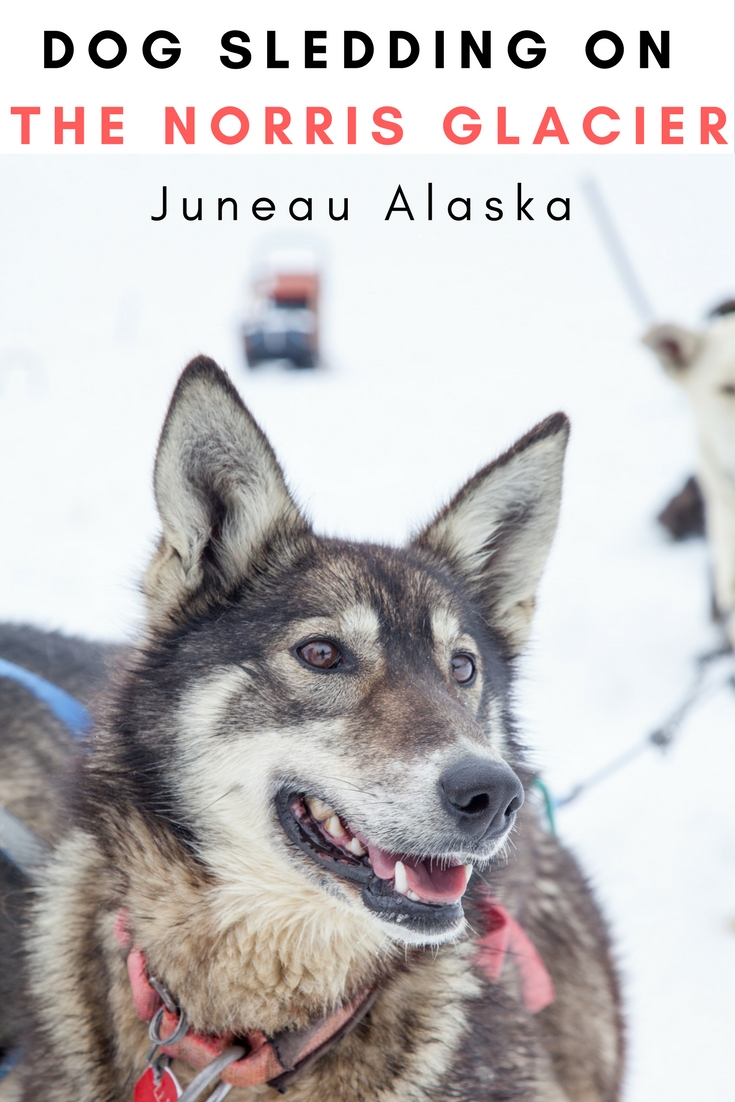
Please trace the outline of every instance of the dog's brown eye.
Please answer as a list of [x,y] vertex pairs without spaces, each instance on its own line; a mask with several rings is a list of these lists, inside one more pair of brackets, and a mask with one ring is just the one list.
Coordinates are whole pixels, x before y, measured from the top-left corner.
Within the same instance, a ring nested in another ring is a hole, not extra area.
[[460,684],[466,685],[474,679],[476,670],[475,664],[473,660],[469,655],[464,654],[460,654],[452,657],[452,674],[455,680]]
[[302,660],[310,666],[320,669],[330,669],[335,668],[342,662],[342,655],[337,646],[326,640],[314,640],[298,648],[297,653]]

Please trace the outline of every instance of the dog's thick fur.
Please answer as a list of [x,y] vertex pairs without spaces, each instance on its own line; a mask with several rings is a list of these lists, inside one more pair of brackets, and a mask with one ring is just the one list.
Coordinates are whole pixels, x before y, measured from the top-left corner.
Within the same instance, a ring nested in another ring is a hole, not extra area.
[[735,649],[735,312],[735,303],[729,301],[713,312],[713,321],[706,329],[692,330],[670,323],[653,326],[643,337],[643,342],[654,351],[665,370],[684,390],[692,406],[696,420],[699,446],[698,482],[704,499],[705,527],[712,554],[715,607],[731,645]]
[[[201,357],[181,377],[163,429],[154,479],[163,534],[144,581],[149,613],[144,637],[135,651],[110,657],[55,636],[48,660],[43,636],[27,632],[24,660],[8,632],[9,655],[88,699],[98,683],[100,661],[116,660],[113,687],[98,712],[91,752],[79,753],[70,810],[54,814],[35,797],[13,799],[13,775],[54,778],[69,752],[67,735],[13,684],[6,687],[13,710],[22,708],[25,739],[46,739],[49,752],[31,763],[16,730],[2,765],[9,805],[56,845],[32,909],[28,949],[29,1025],[23,1064],[0,1085],[0,1098],[36,1102],[129,1102],[149,1046],[146,1026],[135,1017],[124,956],[112,932],[116,914],[125,906],[134,938],[199,1032],[230,1035],[298,1028],[377,983],[380,994],[365,1019],[289,1087],[294,1102],[481,1102],[612,1102],[619,1097],[622,1046],[617,986],[603,923],[578,868],[526,801],[511,839],[462,836],[440,797],[440,777],[457,761],[508,762],[528,788],[532,780],[509,713],[513,662],[529,633],[536,590],[557,521],[567,421],[552,416],[479,474],[402,550],[317,538],[291,498],[270,446],[221,370]],[[407,925],[369,908],[353,883],[327,871],[292,843],[279,821],[275,798],[285,787],[326,800],[362,836],[391,852],[452,857],[477,866],[463,901],[465,918],[437,926],[436,909],[418,902]],[[488,891],[523,925],[553,976],[556,1000],[534,1017],[524,1009],[512,959],[493,985],[476,964],[473,937],[482,933],[481,892]],[[331,639],[345,659],[332,669],[313,669],[299,655],[308,639]],[[451,675],[457,653],[473,655],[477,676],[462,686]],[[267,1087],[232,1092],[233,1101],[278,1095]],[[185,1084],[193,1071],[177,1061],[173,1068]],[[80,666],[76,679],[63,674],[64,663]]]

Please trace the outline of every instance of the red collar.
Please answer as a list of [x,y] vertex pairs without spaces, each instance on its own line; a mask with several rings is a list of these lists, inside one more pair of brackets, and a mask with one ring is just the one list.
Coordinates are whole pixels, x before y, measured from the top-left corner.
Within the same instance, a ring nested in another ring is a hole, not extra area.
[[[367,1012],[377,995],[377,987],[364,991],[333,1014],[318,1020],[301,1030],[287,1030],[268,1038],[261,1030],[254,1030],[243,1039],[249,1047],[245,1056],[229,1064],[221,1074],[222,1080],[237,1087],[248,1087],[267,1083],[281,1089],[355,1026]],[[480,905],[486,932],[475,940],[477,964],[493,984],[499,980],[508,953],[513,957],[519,974],[523,1004],[529,1013],[536,1014],[554,1000],[553,984],[541,957],[526,933],[505,908],[483,892]],[[150,981],[144,952],[133,943],[127,924],[127,912],[122,908],[115,921],[115,936],[127,955],[127,966],[136,1014],[142,1021],[150,1022],[160,1010],[159,1036],[165,1037],[174,1035],[180,1015],[165,1008],[162,997]],[[212,1037],[189,1029],[176,1044],[160,1046],[162,1053],[199,1069],[206,1066],[233,1044],[232,1036]]]
[[511,955],[516,965],[520,981],[522,1002],[525,1008],[531,1014],[538,1013],[554,1000],[555,994],[552,980],[540,955],[526,932],[504,907],[483,891],[480,901],[480,908],[484,921],[485,933],[475,940],[477,951],[477,963],[492,984],[499,980],[507,954]]
[[[269,1038],[260,1030],[253,1030],[243,1038],[237,1037],[237,1043],[248,1045],[246,1055],[228,1065],[221,1073],[220,1078],[233,1086],[243,1088],[267,1083],[281,1089],[353,1028],[367,1012],[377,995],[377,987],[366,990],[332,1014],[312,1022],[304,1029],[283,1031]],[[142,1021],[150,1022],[160,1010],[159,1036],[166,1038],[173,1035],[179,1023],[179,1014],[165,1008],[162,997],[150,981],[145,956],[142,950],[133,944],[127,925],[127,912],[123,909],[118,913],[115,923],[115,935],[122,948],[127,951],[127,967],[136,1014]],[[176,1044],[162,1044],[159,1049],[164,1055],[181,1060],[197,1069],[205,1068],[235,1042],[232,1036],[211,1036],[199,1033],[190,1028]]]

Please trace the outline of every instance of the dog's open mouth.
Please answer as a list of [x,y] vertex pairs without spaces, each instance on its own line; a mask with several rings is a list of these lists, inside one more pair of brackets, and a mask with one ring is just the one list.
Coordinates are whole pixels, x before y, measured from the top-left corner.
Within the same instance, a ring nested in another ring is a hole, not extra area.
[[473,867],[452,856],[423,858],[409,854],[390,852],[378,846],[353,828],[330,806],[317,797],[282,789],[276,800],[278,815],[286,834],[307,856],[336,875],[360,885],[363,904],[382,918],[419,932],[435,936],[458,925],[463,915],[461,901]]

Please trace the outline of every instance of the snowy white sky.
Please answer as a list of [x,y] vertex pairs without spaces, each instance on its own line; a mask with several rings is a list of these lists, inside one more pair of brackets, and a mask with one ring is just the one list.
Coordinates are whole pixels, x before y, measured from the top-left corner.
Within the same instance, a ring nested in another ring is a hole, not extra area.
[[[157,528],[149,477],[157,434],[176,375],[190,356],[203,350],[226,367],[275,444],[294,489],[321,531],[399,541],[473,471],[537,420],[560,407],[572,415],[573,429],[560,530],[542,587],[536,628],[518,694],[525,730],[551,785],[560,792],[660,723],[685,690],[693,655],[711,645],[706,552],[702,544],[668,546],[651,518],[695,464],[694,436],[687,404],[638,342],[641,327],[606,256],[580,189],[582,179],[596,176],[660,318],[698,324],[706,308],[735,293],[735,166],[731,158],[288,158],[76,158],[3,157],[0,188],[0,616],[105,638],[128,636],[140,614],[136,582]],[[735,1099],[735,817],[733,806],[735,695],[722,691],[687,722],[681,741],[664,761],[651,754],[559,816],[560,831],[587,867],[614,929],[629,1010],[631,1051],[627,1102]],[[305,374],[245,369],[238,338],[250,266],[272,244],[307,245],[319,251],[325,270],[324,341],[329,369]],[[399,182],[415,208],[416,220],[383,217]],[[315,197],[312,224],[291,223],[285,205],[299,195]],[[572,221],[552,224],[542,213],[549,198],[571,196]],[[472,197],[472,222],[453,223],[442,213],[453,196]],[[270,224],[256,223],[248,209],[258,195],[274,198],[279,212]],[[232,195],[241,203],[238,223],[216,222],[215,199]],[[204,199],[203,222],[186,224],[178,214],[182,196]],[[329,223],[327,197],[350,197],[350,222]],[[519,224],[513,208],[519,180],[538,218]],[[500,196],[508,213],[500,224],[481,217],[488,196]],[[151,222],[166,183],[172,212],[164,223]],[[426,181],[435,183],[435,220],[423,218]]]

